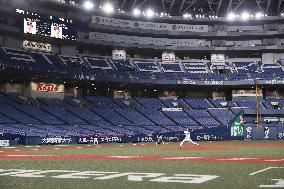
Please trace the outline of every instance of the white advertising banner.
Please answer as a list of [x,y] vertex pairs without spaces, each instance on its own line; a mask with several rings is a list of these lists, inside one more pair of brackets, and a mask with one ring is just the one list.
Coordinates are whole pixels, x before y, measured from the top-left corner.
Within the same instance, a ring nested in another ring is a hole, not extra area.
[[124,28],[153,30],[168,31],[188,32],[208,32],[208,25],[198,25],[178,24],[159,23],[149,22],[137,21],[118,19],[110,18],[108,17],[92,16],[92,20],[91,23],[109,26],[120,27]]
[[60,84],[48,83],[49,84],[45,83],[37,83],[31,82],[31,85],[32,91],[45,92],[59,93],[63,93],[64,91],[64,85]]
[[225,55],[223,54],[211,54],[211,62],[214,63],[225,63]]
[[162,55],[162,62],[165,63],[174,63],[175,61],[175,53],[173,52],[163,52]]
[[89,39],[94,40],[100,41],[113,42],[131,44],[153,45],[166,46],[173,46],[180,47],[178,46],[187,47],[201,47],[205,46],[205,40],[203,39],[178,39],[158,38],[146,37],[132,36],[120,35],[103,33],[95,32],[90,32],[89,35]]
[[0,146],[9,146],[9,140],[0,140]]
[[126,51],[124,50],[113,49],[112,52],[112,59],[117,60],[126,60]]
[[28,49],[38,50],[43,51],[51,52],[51,44],[47,43],[44,43],[32,41],[24,40],[23,43],[23,48]]

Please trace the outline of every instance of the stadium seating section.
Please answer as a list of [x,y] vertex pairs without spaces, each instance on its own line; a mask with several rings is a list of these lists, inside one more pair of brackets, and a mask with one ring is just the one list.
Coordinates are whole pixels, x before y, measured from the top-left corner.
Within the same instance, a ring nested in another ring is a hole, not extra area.
[[180,80],[187,79],[208,81],[223,81],[246,80],[255,78],[260,79],[284,79],[283,65],[281,61],[274,63],[263,63],[255,59],[249,60],[231,60],[228,62],[216,64],[206,60],[180,60],[173,63],[163,63],[157,60],[148,59],[118,60],[112,60],[111,58],[103,57],[79,56],[55,55],[57,54],[32,51],[2,47],[0,50],[0,69],[6,71],[15,71],[20,70],[24,73],[43,74],[41,75],[64,77],[80,80],[111,80],[109,79],[141,80],[145,79],[150,80]]
[[[227,102],[229,109],[221,106],[222,99],[216,100],[200,98],[191,98],[161,99],[134,97],[128,100],[118,99],[102,96],[86,96],[74,101],[71,97],[67,97],[63,100],[39,98],[35,99],[31,105],[28,100],[23,100],[16,94],[0,93],[0,133],[19,134],[29,136],[82,136],[98,134],[105,135],[117,135],[148,134],[156,132],[163,132],[180,131],[187,127],[194,129],[205,129],[219,127],[227,127],[241,110],[257,108],[255,101],[248,99],[243,99]],[[228,80],[247,80],[255,78],[262,79],[284,79],[283,64],[280,60],[274,64],[263,63],[255,60],[248,61],[240,60],[234,60],[222,64],[214,63],[204,60],[182,60],[171,63],[164,63],[153,59],[114,60],[105,57],[75,56],[58,55],[51,53],[1,47],[0,52],[0,70],[8,72],[18,72],[31,75],[55,76],[63,78],[71,78],[77,80],[89,80],[104,81],[109,79],[126,80],[135,80],[141,82],[145,80],[168,80],[173,81],[186,79],[223,81]],[[272,102],[277,102],[280,108],[284,107],[284,99],[267,99],[260,102],[259,107],[269,113],[275,111]],[[164,108],[172,108],[179,107],[181,111],[164,111]],[[77,101],[84,101],[87,105],[83,107]],[[222,73],[219,71],[222,66]]]
[[[33,104],[28,100],[22,100],[18,94],[4,93],[0,92],[0,133],[18,134],[28,136],[38,136],[42,137],[51,136],[88,136],[97,134],[100,135],[121,135],[148,134],[160,132],[169,132],[182,131],[185,127],[193,129],[205,129],[219,127],[228,127],[234,118],[242,110],[255,108],[255,102],[248,100],[232,101],[228,102],[230,108],[223,107],[219,104],[225,100],[201,99],[203,98],[163,99],[147,98],[135,97],[127,100],[101,96],[86,96],[75,100],[68,96],[65,100],[38,98],[32,100]],[[278,107],[284,107],[284,99],[268,99],[259,102],[261,109],[268,111],[275,111],[272,102],[278,102]],[[175,107],[183,107],[177,110],[165,111]],[[274,120],[273,124],[281,124],[281,121],[275,122]],[[87,104],[82,105],[79,101],[83,101]]]

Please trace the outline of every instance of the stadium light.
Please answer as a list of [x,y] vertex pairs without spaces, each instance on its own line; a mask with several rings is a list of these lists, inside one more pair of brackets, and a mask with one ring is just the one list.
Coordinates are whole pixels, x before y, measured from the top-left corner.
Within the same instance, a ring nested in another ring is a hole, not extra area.
[[136,7],[133,11],[133,15],[135,16],[139,16],[141,13],[142,12],[138,9]]
[[114,8],[113,7],[110,3],[106,3],[103,7],[103,9],[105,12],[105,13],[109,14],[114,12]]
[[264,16],[263,13],[259,12],[258,11],[255,15],[255,18],[258,19],[259,19]]
[[87,10],[93,9],[94,7],[94,5],[92,1],[85,1],[84,4],[84,8]]
[[146,9],[146,16],[149,18],[153,17],[155,14],[153,10],[152,9],[148,9],[147,11]]
[[231,13],[228,14],[227,17],[229,20],[234,20],[236,18],[236,14],[235,14],[231,12]]
[[243,12],[241,15],[241,19],[244,20],[248,20],[250,16],[250,14],[246,12]]
[[193,16],[187,13],[184,14],[183,15],[184,20],[185,19],[190,18]]

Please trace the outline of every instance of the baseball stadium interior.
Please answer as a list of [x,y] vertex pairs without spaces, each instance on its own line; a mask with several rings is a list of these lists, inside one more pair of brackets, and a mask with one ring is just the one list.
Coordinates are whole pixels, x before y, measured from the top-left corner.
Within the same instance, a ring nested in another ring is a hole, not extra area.
[[0,189],[146,189],[209,189],[284,188],[284,4],[284,0],[0,0]]
[[[284,128],[284,13],[284,2],[280,0],[217,1],[139,0],[93,1],[43,0],[35,1],[1,0],[0,5],[0,130],[2,140],[10,140],[10,144],[41,144],[41,137],[74,137],[100,135],[118,136],[149,135],[155,133],[170,133],[181,132],[187,127],[196,132],[201,131],[209,134],[218,132],[223,137],[216,136],[209,140],[230,139],[281,139]],[[240,118],[241,130],[234,129],[232,124]],[[270,130],[269,134],[256,134],[260,130]]]

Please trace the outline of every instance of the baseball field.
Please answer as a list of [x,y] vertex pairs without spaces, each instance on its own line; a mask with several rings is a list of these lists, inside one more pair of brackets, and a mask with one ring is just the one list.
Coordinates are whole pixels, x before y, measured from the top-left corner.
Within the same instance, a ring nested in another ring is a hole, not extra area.
[[211,142],[200,142],[200,146],[195,146],[186,142],[182,149],[178,149],[178,143],[173,142],[162,144],[157,146],[153,143],[144,143],[128,144],[120,143],[93,145],[52,145],[30,146],[20,146],[0,147],[0,189],[6,188],[25,189],[55,189],[59,188],[68,189],[86,189],[101,188],[105,189],[124,188],[137,188],[141,189],[150,188],[160,189],[187,188],[231,188],[284,188],[284,141],[217,141]]

